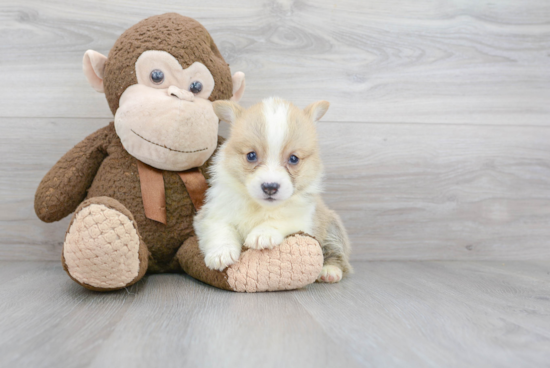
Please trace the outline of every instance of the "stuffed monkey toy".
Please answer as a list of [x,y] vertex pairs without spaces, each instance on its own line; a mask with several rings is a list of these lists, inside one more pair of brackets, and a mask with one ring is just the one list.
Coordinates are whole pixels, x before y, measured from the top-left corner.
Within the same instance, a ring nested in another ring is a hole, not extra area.
[[209,176],[208,169],[211,159],[222,139],[217,136],[219,121],[212,108],[212,101],[228,99],[238,102],[245,89],[244,73],[238,72],[233,75],[207,30],[195,20],[173,13],[148,18],[131,27],[118,38],[107,57],[90,49],[84,54],[83,69],[90,84],[97,92],[104,92],[115,120],[84,139],[61,158],[41,181],[35,196],[35,211],[41,221],[55,222],[74,212],[63,244],[62,263],[65,270],[74,281],[86,288],[97,291],[111,291],[127,287],[137,282],[147,273],[184,272],[197,279],[221,289],[250,292],[295,289],[314,282],[322,269],[323,257],[318,241],[304,233],[290,236],[278,247],[268,250],[245,250],[238,262],[220,272],[206,268],[192,225],[193,217],[203,202]]

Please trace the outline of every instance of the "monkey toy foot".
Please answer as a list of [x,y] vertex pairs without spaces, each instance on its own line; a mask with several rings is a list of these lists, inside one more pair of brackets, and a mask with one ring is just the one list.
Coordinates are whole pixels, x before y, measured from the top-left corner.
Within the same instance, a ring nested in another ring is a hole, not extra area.
[[97,291],[108,291],[117,290],[131,285],[141,279],[146,272],[148,261],[148,251],[140,236],[133,216],[120,202],[108,197],[96,197],[84,201],[77,209],[74,214],[63,245],[62,259],[64,268],[73,280],[86,288]]
[[177,256],[183,270],[193,277],[206,283],[223,289],[240,292],[257,292],[299,289],[315,282],[323,266],[323,256],[321,247],[315,238],[303,233],[299,233],[288,236],[280,245],[270,249],[249,249],[242,252],[238,261],[222,271],[212,270],[207,267],[204,262],[204,256],[199,249],[197,238],[193,236],[185,242],[178,252]]

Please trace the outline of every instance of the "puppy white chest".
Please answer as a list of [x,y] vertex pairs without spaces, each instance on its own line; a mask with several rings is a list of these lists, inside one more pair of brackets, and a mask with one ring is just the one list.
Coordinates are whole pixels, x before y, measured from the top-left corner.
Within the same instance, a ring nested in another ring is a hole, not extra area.
[[[301,231],[308,233],[312,233],[313,225],[313,218],[315,211],[315,203],[302,203],[304,202],[300,203],[285,203],[285,205],[277,208],[249,208],[243,212],[235,215],[233,224],[237,229],[240,236],[243,240],[255,229],[259,227],[264,228],[271,228],[281,233],[281,235],[286,236]],[[290,202],[297,202],[299,201],[293,200]]]

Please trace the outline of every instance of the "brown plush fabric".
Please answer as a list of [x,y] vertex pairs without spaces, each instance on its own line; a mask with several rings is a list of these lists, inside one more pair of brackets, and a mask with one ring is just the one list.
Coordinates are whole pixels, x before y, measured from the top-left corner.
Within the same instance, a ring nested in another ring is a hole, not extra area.
[[[89,136],[71,150],[53,167],[40,184],[35,198],[35,207],[38,217],[45,221],[57,221],[74,211],[79,204],[73,197],[83,200],[82,195],[91,198],[104,196],[112,198],[121,203],[133,216],[138,226],[139,233],[151,252],[151,258],[149,264],[149,272],[174,272],[181,271],[179,263],[175,258],[177,250],[193,233],[192,223],[195,210],[184,184],[176,172],[163,171],[166,199],[167,225],[146,218],[142,200],[137,164],[137,160],[124,149],[114,129],[115,124],[112,123]],[[105,158],[102,162],[91,165],[84,159],[96,157]],[[210,158],[200,169],[208,180],[207,168],[211,162]]]
[[223,58],[208,31],[196,20],[174,13],[169,13],[148,18],[127,29],[115,43],[108,56],[104,73],[104,89],[111,111],[115,114],[118,108],[120,96],[130,86],[137,83],[135,72],[135,64],[139,56],[144,52],[150,50],[157,50],[167,52],[176,58],[185,69],[197,61],[205,65],[212,74],[215,81],[215,87],[209,99],[213,101],[223,99],[230,99],[232,95],[232,81],[229,66]]
[[199,248],[197,238],[194,236],[185,241],[185,242],[181,247],[177,254],[177,258],[183,270],[188,274],[194,278],[201,281],[221,289],[228,290],[233,290],[230,286],[227,280],[227,274],[226,270],[222,271],[212,270],[206,267],[204,261],[204,257]]
[[64,251],[62,251],[61,256],[62,266],[69,276],[76,282],[82,286],[90,290],[105,292],[118,290],[132,285],[141,279],[147,271],[148,267],[148,261],[150,254],[142,238],[139,233],[139,230],[132,214],[129,210],[116,200],[108,197],[94,197],[86,200],[79,205],[74,213],[67,231],[66,234],[68,234],[76,216],[80,210],[92,204],[100,204],[118,211],[125,215],[133,221],[140,240],[139,253],[139,258],[140,266],[138,275],[129,283],[123,287],[113,288],[105,288],[97,287],[83,283],[73,277],[70,273],[64,257]]
[[42,180],[35,195],[35,212],[42,221],[47,222],[58,221],[72,213],[86,197],[87,192],[102,162],[108,154],[106,149],[105,142],[112,140],[113,130],[104,128],[97,131],[78,144],[61,158],[56,164],[53,169],[48,172]]

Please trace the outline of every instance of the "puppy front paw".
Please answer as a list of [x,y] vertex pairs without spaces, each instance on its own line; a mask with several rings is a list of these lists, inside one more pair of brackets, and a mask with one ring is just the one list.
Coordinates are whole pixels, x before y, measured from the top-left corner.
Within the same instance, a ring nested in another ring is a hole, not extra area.
[[324,265],[319,276],[317,280],[318,282],[331,283],[336,283],[342,280],[342,271],[339,267],[332,265]]
[[232,246],[223,246],[210,251],[205,254],[205,263],[208,268],[215,270],[222,271],[229,266],[238,261],[241,252],[240,248]]
[[280,232],[275,229],[267,227],[259,227],[252,230],[247,237],[245,241],[245,246],[252,249],[269,249],[279,245],[283,242],[284,236]]

